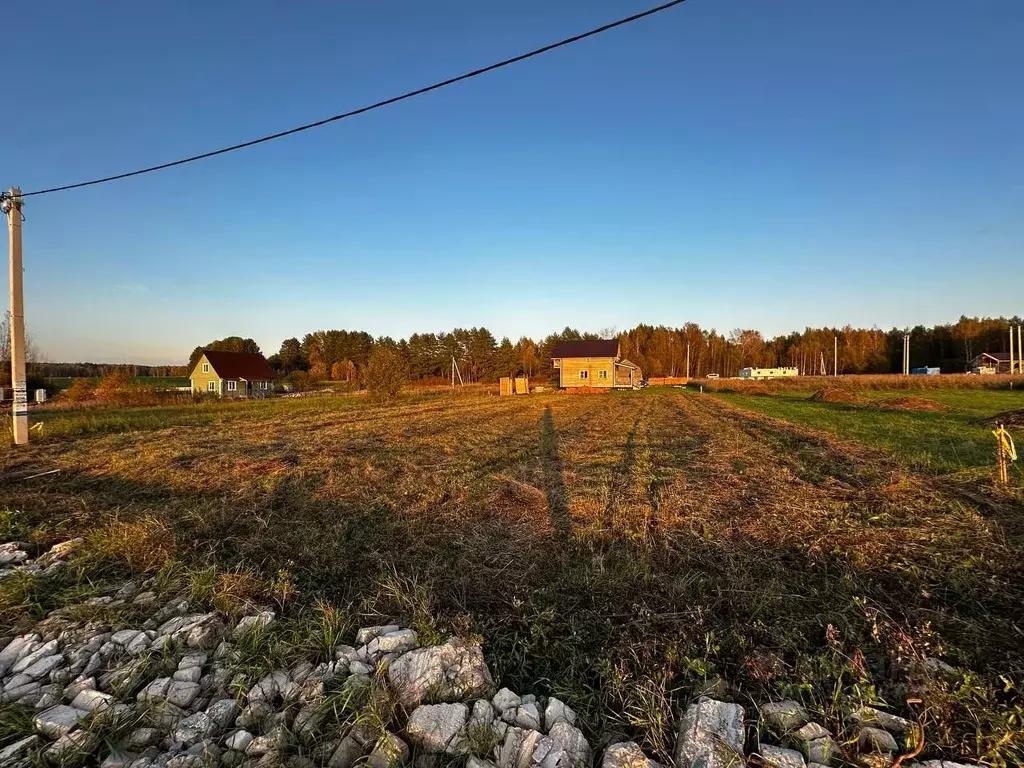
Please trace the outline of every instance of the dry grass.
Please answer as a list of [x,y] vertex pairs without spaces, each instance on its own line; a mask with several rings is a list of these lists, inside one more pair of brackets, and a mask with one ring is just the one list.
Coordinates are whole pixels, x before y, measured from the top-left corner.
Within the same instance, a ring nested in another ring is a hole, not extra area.
[[836,403],[854,403],[859,402],[859,398],[853,392],[835,388],[827,388],[818,390],[811,395],[809,400],[817,402]]
[[[205,409],[206,422],[169,415],[161,428],[137,419],[130,430],[61,437],[2,455],[0,494],[23,528],[62,538],[106,526],[104,538],[125,543],[134,568],[155,567],[171,552],[180,562],[216,565],[220,587],[237,601],[272,599],[289,616],[334,610],[331,627],[394,618],[409,622],[431,639],[455,630],[482,636],[498,677],[513,689],[562,694],[595,730],[621,732],[667,760],[671,721],[685,698],[724,677],[728,695],[748,702],[786,695],[799,696],[838,732],[845,708],[885,700],[904,715],[925,718],[930,755],[983,756],[995,765],[1021,758],[1021,744],[1006,736],[1019,730],[1024,590],[1020,506],[1011,500],[971,500],[871,450],[675,389],[576,397],[547,394],[518,398],[432,396],[381,407],[362,399],[324,397]],[[903,706],[909,664],[935,655],[964,670],[954,683],[936,683],[923,713]],[[51,468],[62,472],[27,481],[26,470]]]

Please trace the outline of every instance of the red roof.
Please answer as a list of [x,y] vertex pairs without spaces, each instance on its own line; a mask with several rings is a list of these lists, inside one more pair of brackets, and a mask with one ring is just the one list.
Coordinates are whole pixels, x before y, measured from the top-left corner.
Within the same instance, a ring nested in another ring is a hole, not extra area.
[[562,341],[557,343],[551,352],[551,357],[555,359],[566,358],[605,358],[609,357],[617,358],[619,354],[619,342],[616,338],[608,340],[596,340]]
[[261,354],[253,353],[208,350],[203,352],[214,371],[221,379],[243,379],[249,381],[272,380],[277,376],[265,358]]

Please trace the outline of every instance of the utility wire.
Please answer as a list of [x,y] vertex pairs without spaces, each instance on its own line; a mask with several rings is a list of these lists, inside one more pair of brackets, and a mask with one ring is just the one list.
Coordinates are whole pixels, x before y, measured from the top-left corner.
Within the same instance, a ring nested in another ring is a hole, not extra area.
[[22,197],[29,197],[96,185],[149,173],[190,163],[258,145],[368,112],[446,87],[520,62],[634,22],[682,4],[686,0],[673,0],[663,4],[562,40],[472,71],[356,109],[270,135],[177,160],[132,171],[87,181],[22,193]]

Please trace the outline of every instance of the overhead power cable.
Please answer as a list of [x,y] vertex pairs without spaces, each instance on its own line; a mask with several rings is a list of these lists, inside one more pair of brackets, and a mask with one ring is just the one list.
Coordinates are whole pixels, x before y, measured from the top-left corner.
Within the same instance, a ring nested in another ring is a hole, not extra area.
[[526,60],[653,15],[682,4],[686,0],[673,0],[663,4],[562,40],[469,72],[356,109],[266,136],[169,162],[140,169],[96,179],[22,193],[22,197],[36,196],[101,184],[154,172],[190,163],[258,145],[362,114],[449,86]]

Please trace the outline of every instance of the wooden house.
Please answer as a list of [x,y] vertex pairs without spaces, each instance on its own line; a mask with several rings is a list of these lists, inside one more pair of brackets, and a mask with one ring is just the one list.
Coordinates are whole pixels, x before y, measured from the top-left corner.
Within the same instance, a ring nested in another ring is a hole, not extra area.
[[202,355],[189,375],[192,392],[216,394],[222,397],[235,397],[242,398],[268,395],[272,392],[275,373],[267,361],[261,354],[207,350]]
[[554,367],[558,373],[558,386],[563,389],[596,388],[637,388],[642,377],[642,372],[638,366],[620,357],[620,346],[617,339],[607,340],[564,341],[557,343],[551,353]]
[[[973,372],[990,372],[1000,374],[1011,373],[1010,366],[1010,355],[1006,352],[990,353],[986,352],[978,355],[969,363],[969,370]],[[1014,369],[1018,368],[1016,359],[1014,362]]]

